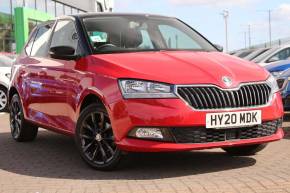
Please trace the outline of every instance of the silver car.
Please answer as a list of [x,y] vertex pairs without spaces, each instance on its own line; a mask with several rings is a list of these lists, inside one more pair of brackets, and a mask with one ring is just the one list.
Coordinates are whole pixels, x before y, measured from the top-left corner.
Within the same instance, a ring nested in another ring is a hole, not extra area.
[[253,60],[252,61],[259,64],[259,65],[264,66],[268,65],[271,63],[277,62],[279,61],[286,60],[290,59],[290,45],[285,45],[287,46],[277,47],[271,48],[271,49],[265,52]]
[[13,61],[13,57],[12,59],[11,56],[1,55],[0,53],[0,112],[7,112],[8,110],[8,102],[7,91],[10,79],[11,73],[11,69]]

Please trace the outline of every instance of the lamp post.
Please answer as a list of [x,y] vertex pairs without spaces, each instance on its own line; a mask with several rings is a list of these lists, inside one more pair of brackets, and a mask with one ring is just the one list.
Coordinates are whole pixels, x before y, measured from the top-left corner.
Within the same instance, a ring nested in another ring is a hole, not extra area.
[[269,26],[269,34],[270,48],[272,45],[272,31],[271,16],[271,12],[273,11],[269,10],[268,11]]
[[251,26],[249,23],[248,28],[248,33],[249,43],[248,41],[249,45],[249,48],[251,48],[251,37],[252,39],[251,34]]
[[259,10],[259,12],[267,12],[268,14],[268,26],[269,40],[269,44],[271,48],[272,44],[272,11],[274,11],[270,9],[268,10]]
[[228,52],[228,23],[229,11],[225,10],[220,14],[223,16],[225,23],[225,33],[226,47],[225,51]]

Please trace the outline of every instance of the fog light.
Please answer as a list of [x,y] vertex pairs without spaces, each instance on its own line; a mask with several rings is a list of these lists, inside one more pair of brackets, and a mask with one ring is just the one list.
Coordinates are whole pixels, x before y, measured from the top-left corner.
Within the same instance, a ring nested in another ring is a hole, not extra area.
[[158,128],[138,128],[135,133],[135,136],[138,138],[142,138],[159,139],[163,139],[163,137],[162,130]]

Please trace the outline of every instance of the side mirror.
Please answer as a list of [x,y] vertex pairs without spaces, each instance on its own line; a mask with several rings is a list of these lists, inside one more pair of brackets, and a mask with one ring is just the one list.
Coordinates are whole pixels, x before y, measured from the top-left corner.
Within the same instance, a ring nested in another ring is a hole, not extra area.
[[218,44],[214,44],[215,48],[216,47],[218,51],[223,52],[224,49],[223,46],[222,46]]
[[279,58],[275,56],[275,57],[270,58],[267,62],[267,63],[271,63],[276,62],[280,60]]
[[77,55],[75,55],[75,49],[73,47],[65,46],[56,46],[58,47],[54,47],[50,48],[49,53],[51,57],[51,58],[65,60],[76,60],[80,57]]

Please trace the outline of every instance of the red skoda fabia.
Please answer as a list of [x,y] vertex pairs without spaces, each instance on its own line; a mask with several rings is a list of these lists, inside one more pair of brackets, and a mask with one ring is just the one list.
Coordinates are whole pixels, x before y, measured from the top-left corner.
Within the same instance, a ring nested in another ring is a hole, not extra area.
[[72,16],[66,16],[38,25],[33,31],[23,51],[14,64],[9,92],[11,134],[15,140],[21,142],[35,140],[39,127],[74,136],[79,152],[84,161],[94,168],[102,170],[113,169],[119,162],[123,152],[152,152],[185,151],[212,148],[221,148],[231,155],[252,155],[264,148],[267,143],[281,139],[283,135],[282,126],[283,108],[279,91],[276,81],[268,72],[257,65],[225,54],[196,31],[186,24],[175,18],[154,15],[120,14],[84,14]]

